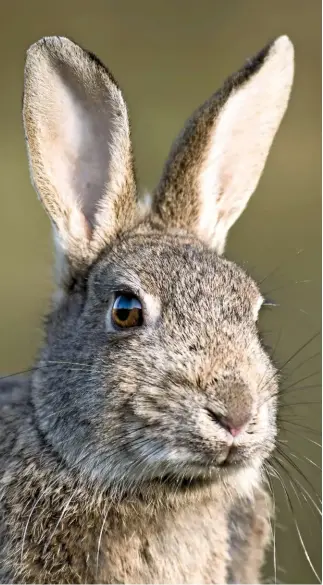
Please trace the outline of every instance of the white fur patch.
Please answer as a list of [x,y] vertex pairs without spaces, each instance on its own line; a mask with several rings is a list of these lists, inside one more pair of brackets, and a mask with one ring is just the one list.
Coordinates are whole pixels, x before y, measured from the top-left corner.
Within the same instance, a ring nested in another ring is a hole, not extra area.
[[254,321],[257,321],[260,309],[264,302],[264,298],[260,295],[257,300],[253,307],[253,313]]
[[152,206],[153,199],[152,195],[148,192],[145,192],[143,196],[141,198],[138,203],[139,213],[140,217],[143,218],[147,215],[148,215],[151,210]]

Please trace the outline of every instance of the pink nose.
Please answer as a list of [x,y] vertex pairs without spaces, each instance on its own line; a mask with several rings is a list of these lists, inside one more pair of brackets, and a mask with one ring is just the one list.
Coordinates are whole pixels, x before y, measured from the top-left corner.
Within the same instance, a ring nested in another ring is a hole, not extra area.
[[250,415],[244,414],[246,415],[242,415],[233,417],[221,417],[219,422],[233,437],[237,437],[244,429],[250,419]]
[[237,427],[232,426],[229,424],[228,423],[227,428],[228,430],[233,437],[235,437],[239,435],[243,429],[243,426]]
[[238,416],[232,417],[228,416],[228,417],[218,414],[209,408],[206,409],[210,417],[219,425],[227,430],[233,437],[237,437],[243,430],[248,422],[249,422],[250,418],[249,414],[245,414]]

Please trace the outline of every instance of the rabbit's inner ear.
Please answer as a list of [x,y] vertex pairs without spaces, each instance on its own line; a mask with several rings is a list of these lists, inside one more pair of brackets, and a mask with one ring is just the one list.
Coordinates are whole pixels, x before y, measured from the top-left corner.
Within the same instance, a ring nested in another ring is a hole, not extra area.
[[25,86],[23,114],[32,178],[40,198],[54,225],[56,244],[68,258],[69,264],[82,266],[90,262],[105,244],[120,231],[128,228],[136,213],[136,191],[132,160],[132,150],[127,109],[120,90],[107,70],[96,58],[65,38],[51,37],[41,40],[30,48],[27,54],[25,73]]
[[252,59],[236,74],[227,80],[222,89],[211,97],[192,117],[174,146],[157,190],[155,200],[155,210],[167,225],[181,227],[193,231],[210,246],[222,254],[228,231],[240,215],[257,186],[271,145],[287,106],[293,78],[293,46],[287,37],[280,37]]
[[48,113],[50,117],[42,127],[42,140],[43,156],[47,159],[46,163],[50,180],[55,183],[56,189],[63,201],[64,206],[68,208],[76,205],[84,215],[92,232],[98,201],[103,197],[105,186],[109,179],[110,160],[111,148],[113,147],[112,114],[109,102],[103,107],[88,96],[86,92],[87,88],[62,70],[53,85],[50,111]]

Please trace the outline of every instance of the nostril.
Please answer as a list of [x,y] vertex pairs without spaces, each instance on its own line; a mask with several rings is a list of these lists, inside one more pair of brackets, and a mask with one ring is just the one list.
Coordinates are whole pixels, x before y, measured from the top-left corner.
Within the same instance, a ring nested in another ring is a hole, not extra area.
[[206,408],[208,415],[219,425],[226,430],[234,437],[238,436],[242,431],[247,423],[248,423],[250,419],[249,415],[246,415],[233,418],[234,417],[227,417],[219,413],[214,412],[211,408]]

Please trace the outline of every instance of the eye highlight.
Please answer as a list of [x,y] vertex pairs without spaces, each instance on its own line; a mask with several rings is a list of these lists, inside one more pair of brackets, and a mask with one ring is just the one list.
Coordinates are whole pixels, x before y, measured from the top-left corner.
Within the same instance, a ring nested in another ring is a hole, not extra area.
[[143,322],[143,314],[142,305],[139,299],[135,296],[131,294],[121,293],[117,293],[111,311],[111,321],[115,328],[123,329],[142,326]]

